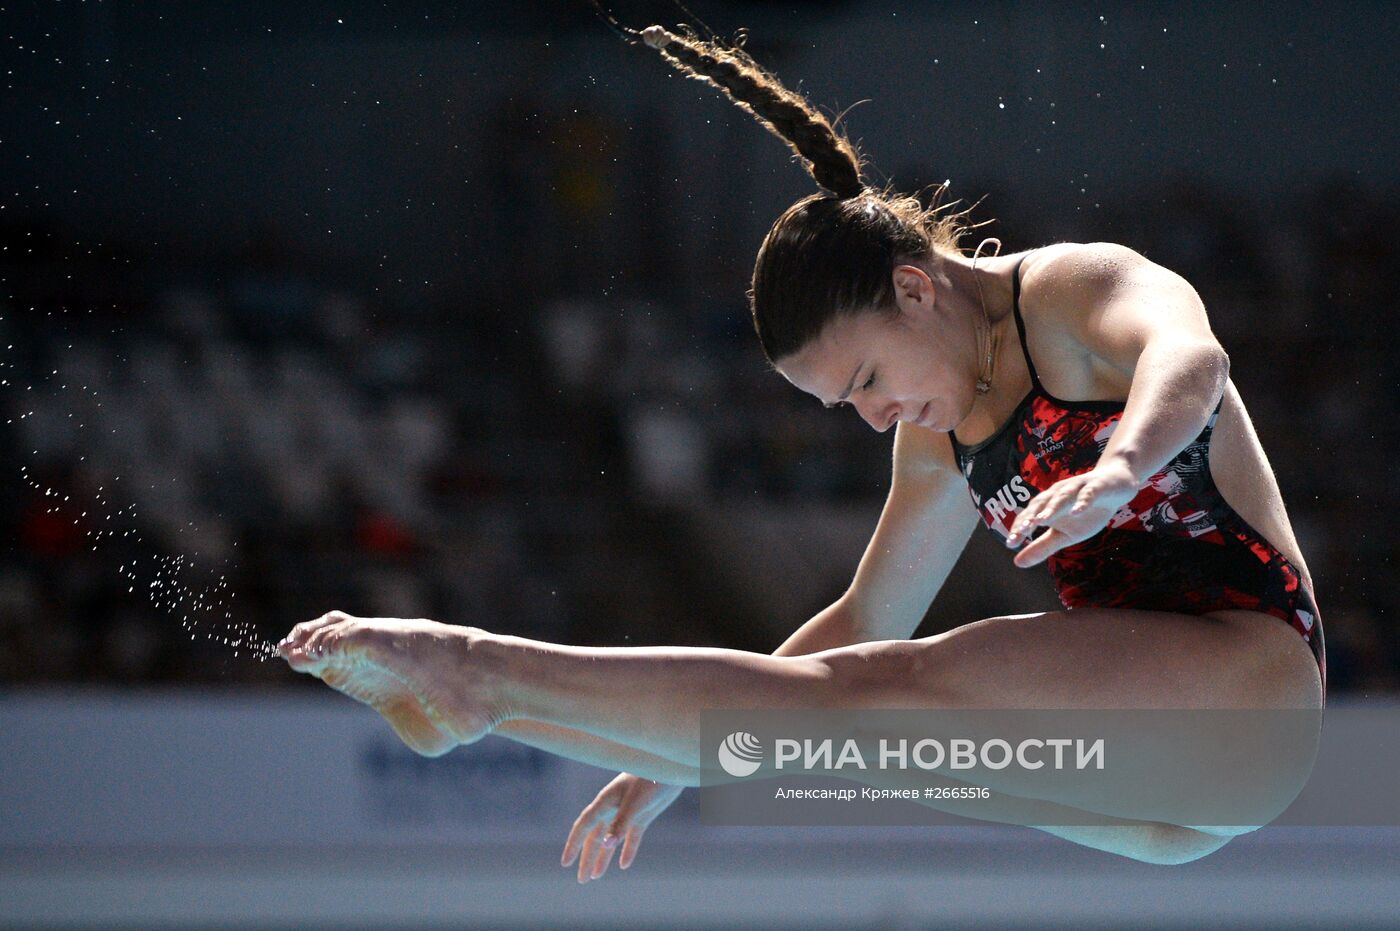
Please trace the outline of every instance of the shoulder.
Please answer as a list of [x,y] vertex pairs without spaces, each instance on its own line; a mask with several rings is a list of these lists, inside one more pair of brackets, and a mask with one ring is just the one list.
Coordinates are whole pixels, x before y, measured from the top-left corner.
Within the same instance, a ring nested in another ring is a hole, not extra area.
[[1114,243],[1059,243],[1027,253],[1021,272],[1022,311],[1033,316],[1044,330],[1125,371],[1130,371],[1136,358],[1148,341],[1161,337],[1214,342],[1202,302],[1193,287],[1179,275],[1155,263],[1129,247]]
[[1117,290],[1154,277],[1158,274],[1172,274],[1128,246],[1105,242],[1088,243],[1058,243],[1034,250],[1026,254],[1021,271],[1021,287],[1024,295],[1042,307],[1083,306],[1096,304],[1112,296]]

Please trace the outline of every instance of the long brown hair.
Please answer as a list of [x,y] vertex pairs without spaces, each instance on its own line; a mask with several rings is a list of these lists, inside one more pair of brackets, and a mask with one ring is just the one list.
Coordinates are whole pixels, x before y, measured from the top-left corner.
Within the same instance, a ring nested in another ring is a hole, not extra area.
[[769,362],[773,364],[805,347],[833,318],[870,311],[896,312],[891,271],[897,262],[925,258],[937,252],[957,253],[961,236],[973,227],[963,222],[971,208],[954,212],[942,200],[947,184],[934,186],[926,208],[917,197],[871,188],[862,183],[862,156],[834,125],[802,96],[789,90],[739,47],[701,39],[686,26],[679,35],[653,25],[639,33],[647,45],[658,50],[665,61],[690,76],[718,88],[791,148],[823,191],[798,200],[776,220],[759,249],[748,296],[755,329]]

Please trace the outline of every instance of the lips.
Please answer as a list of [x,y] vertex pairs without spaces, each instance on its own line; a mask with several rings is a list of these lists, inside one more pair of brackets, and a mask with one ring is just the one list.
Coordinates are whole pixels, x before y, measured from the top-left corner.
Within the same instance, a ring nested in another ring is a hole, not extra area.
[[929,427],[930,423],[928,422],[929,410],[931,402],[924,404],[924,406],[915,421],[921,426]]

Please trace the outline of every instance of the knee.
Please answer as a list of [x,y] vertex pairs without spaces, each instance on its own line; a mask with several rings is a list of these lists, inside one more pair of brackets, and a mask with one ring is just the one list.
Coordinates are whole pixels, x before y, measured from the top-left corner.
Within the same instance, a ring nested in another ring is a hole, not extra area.
[[1159,824],[1145,832],[1138,850],[1132,856],[1140,861],[1157,865],[1179,865],[1200,859],[1218,850],[1230,841],[1233,835],[1210,834],[1191,828],[1173,825]]
[[1246,825],[1242,826],[1226,825],[1211,825],[1199,826],[1186,826],[1191,830],[1214,836],[1232,838],[1258,830],[1262,825]]
[[930,707],[947,707],[949,702],[940,677],[933,675],[927,651],[908,641],[880,641],[854,645],[822,659],[824,675],[835,688],[844,706],[872,709],[889,708],[904,708],[922,705]]

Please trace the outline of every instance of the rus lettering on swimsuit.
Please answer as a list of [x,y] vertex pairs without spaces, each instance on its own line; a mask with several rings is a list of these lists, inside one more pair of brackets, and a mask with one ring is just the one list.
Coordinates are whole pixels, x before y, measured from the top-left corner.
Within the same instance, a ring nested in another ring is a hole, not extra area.
[[1034,495],[1034,491],[1026,484],[1022,476],[1018,474],[985,500],[981,499],[973,491],[972,495],[976,505],[984,508],[988,515],[995,521],[1009,526],[1010,521],[1006,519],[1007,515],[1015,516]]

